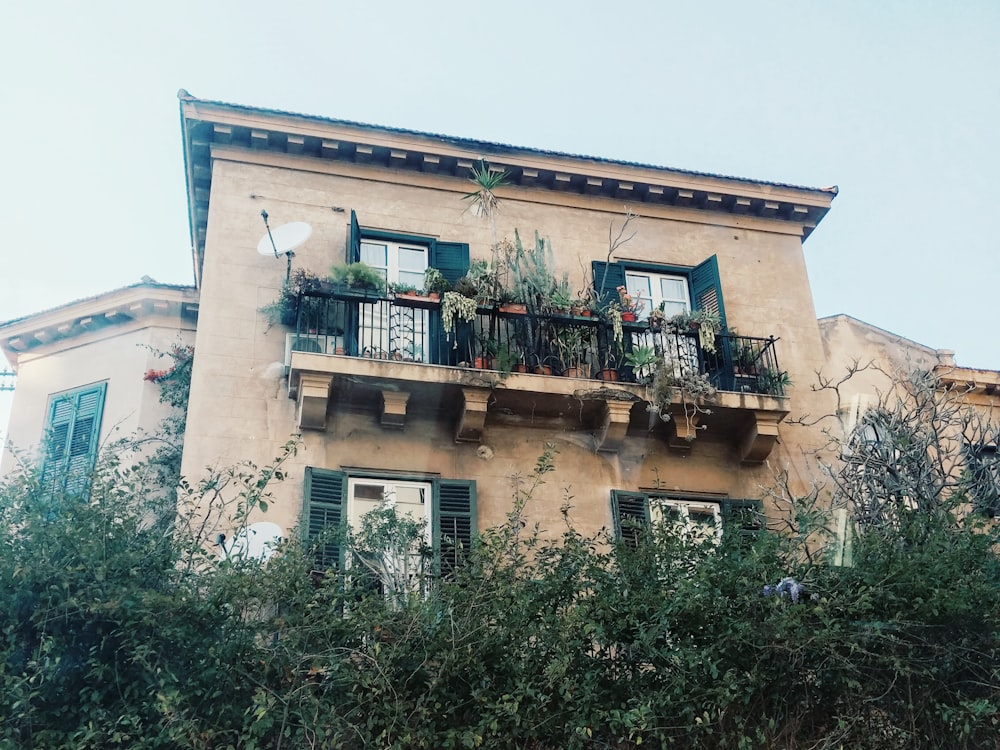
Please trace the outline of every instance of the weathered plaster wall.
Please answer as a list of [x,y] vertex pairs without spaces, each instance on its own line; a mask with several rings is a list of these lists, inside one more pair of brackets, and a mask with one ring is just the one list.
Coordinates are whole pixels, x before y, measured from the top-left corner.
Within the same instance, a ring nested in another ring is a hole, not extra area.
[[[470,214],[460,195],[469,189],[465,181],[351,165],[324,165],[316,172],[307,158],[267,157],[281,165],[255,165],[219,158],[214,164],[196,358],[184,462],[185,474],[197,474],[205,465],[223,465],[244,459],[267,462],[295,430],[294,407],[278,377],[286,329],[269,326],[257,309],[275,299],[285,274],[285,261],[259,255],[255,248],[264,231],[259,211],[267,209],[272,227],[291,221],[309,221],[314,235],[296,253],[292,264],[324,274],[332,263],[345,258],[350,210],[355,209],[362,226],[469,242],[473,257],[486,257],[491,240],[490,226]],[[529,510],[532,519],[558,529],[562,487],[568,485],[580,526],[592,530],[610,524],[608,493],[611,488],[660,487],[758,498],[776,469],[783,468],[804,488],[809,478],[802,455],[821,444],[814,431],[783,424],[780,443],[763,466],[740,465],[731,446],[704,431],[688,454],[668,451],[660,428],[650,434],[636,428],[619,456],[594,455],[588,434],[487,424],[483,440],[493,458],[482,459],[477,446],[453,443],[453,424],[427,419],[409,419],[404,432],[381,429],[375,414],[331,414],[326,433],[309,432],[268,517],[286,529],[298,521],[303,467],[355,466],[439,473],[445,477],[477,479],[481,525],[502,521],[509,506],[511,473],[530,471],[546,440],[560,446],[556,473],[547,479],[544,502]],[[779,360],[795,384],[788,404],[793,416],[831,410],[825,395],[812,393],[808,385],[824,361],[800,240],[779,223],[748,217],[737,228],[695,222],[708,213],[643,205],[644,215],[633,223],[638,234],[615,257],[691,266],[717,254],[729,324],[745,335],[778,336]],[[512,237],[515,227],[528,243],[537,228],[552,244],[559,265],[580,287],[591,260],[606,258],[610,223],[620,224],[625,207],[613,200],[523,188],[504,188],[497,237]]]

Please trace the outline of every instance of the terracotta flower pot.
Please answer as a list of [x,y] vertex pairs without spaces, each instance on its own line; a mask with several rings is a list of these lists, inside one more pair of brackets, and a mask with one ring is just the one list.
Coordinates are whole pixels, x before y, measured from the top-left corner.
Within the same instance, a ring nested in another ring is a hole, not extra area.
[[599,379],[606,381],[618,381],[618,370],[611,368],[605,368],[598,373]]
[[621,316],[622,322],[635,322],[637,318],[635,313],[630,311],[622,311]]

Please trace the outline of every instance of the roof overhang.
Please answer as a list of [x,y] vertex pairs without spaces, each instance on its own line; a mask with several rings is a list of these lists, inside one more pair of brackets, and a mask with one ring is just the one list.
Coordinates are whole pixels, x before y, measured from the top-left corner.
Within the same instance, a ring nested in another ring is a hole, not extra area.
[[195,330],[197,319],[199,294],[194,287],[150,283],[133,285],[0,324],[0,348],[16,372],[20,355],[46,352],[66,348],[86,339],[99,338],[158,323],[175,326],[180,330]]
[[334,163],[345,163],[449,177],[465,182],[479,159],[486,159],[492,168],[508,171],[510,185],[556,193],[598,196],[637,206],[657,205],[739,216],[750,216],[790,225],[804,240],[828,212],[838,188],[821,189],[686,171],[642,164],[540,150],[197,99],[181,89],[179,95],[190,225],[196,285],[200,286],[211,187],[213,150],[221,148],[312,158]]

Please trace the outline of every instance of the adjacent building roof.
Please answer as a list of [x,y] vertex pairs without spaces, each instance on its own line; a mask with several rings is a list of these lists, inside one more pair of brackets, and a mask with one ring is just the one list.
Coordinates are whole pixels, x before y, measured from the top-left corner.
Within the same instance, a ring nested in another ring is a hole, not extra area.
[[104,293],[80,299],[46,310],[0,323],[0,349],[16,371],[19,354],[79,337],[112,329],[119,330],[124,326],[155,317],[176,319],[185,328],[193,329],[196,325],[198,310],[198,291],[193,286],[140,282]]

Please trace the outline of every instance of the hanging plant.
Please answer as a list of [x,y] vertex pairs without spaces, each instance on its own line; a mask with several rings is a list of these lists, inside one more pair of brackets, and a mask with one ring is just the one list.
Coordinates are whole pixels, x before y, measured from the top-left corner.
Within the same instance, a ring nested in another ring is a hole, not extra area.
[[476,300],[465,296],[455,291],[446,291],[443,296],[441,311],[441,317],[442,325],[446,333],[448,340],[452,339],[455,333],[455,323],[456,317],[468,323],[474,322],[477,312],[477,305]]
[[666,320],[664,327],[667,332],[682,335],[690,335],[697,334],[701,348],[707,352],[712,353],[716,351],[716,338],[722,328],[721,320],[718,315],[702,310],[696,310],[672,316]]

